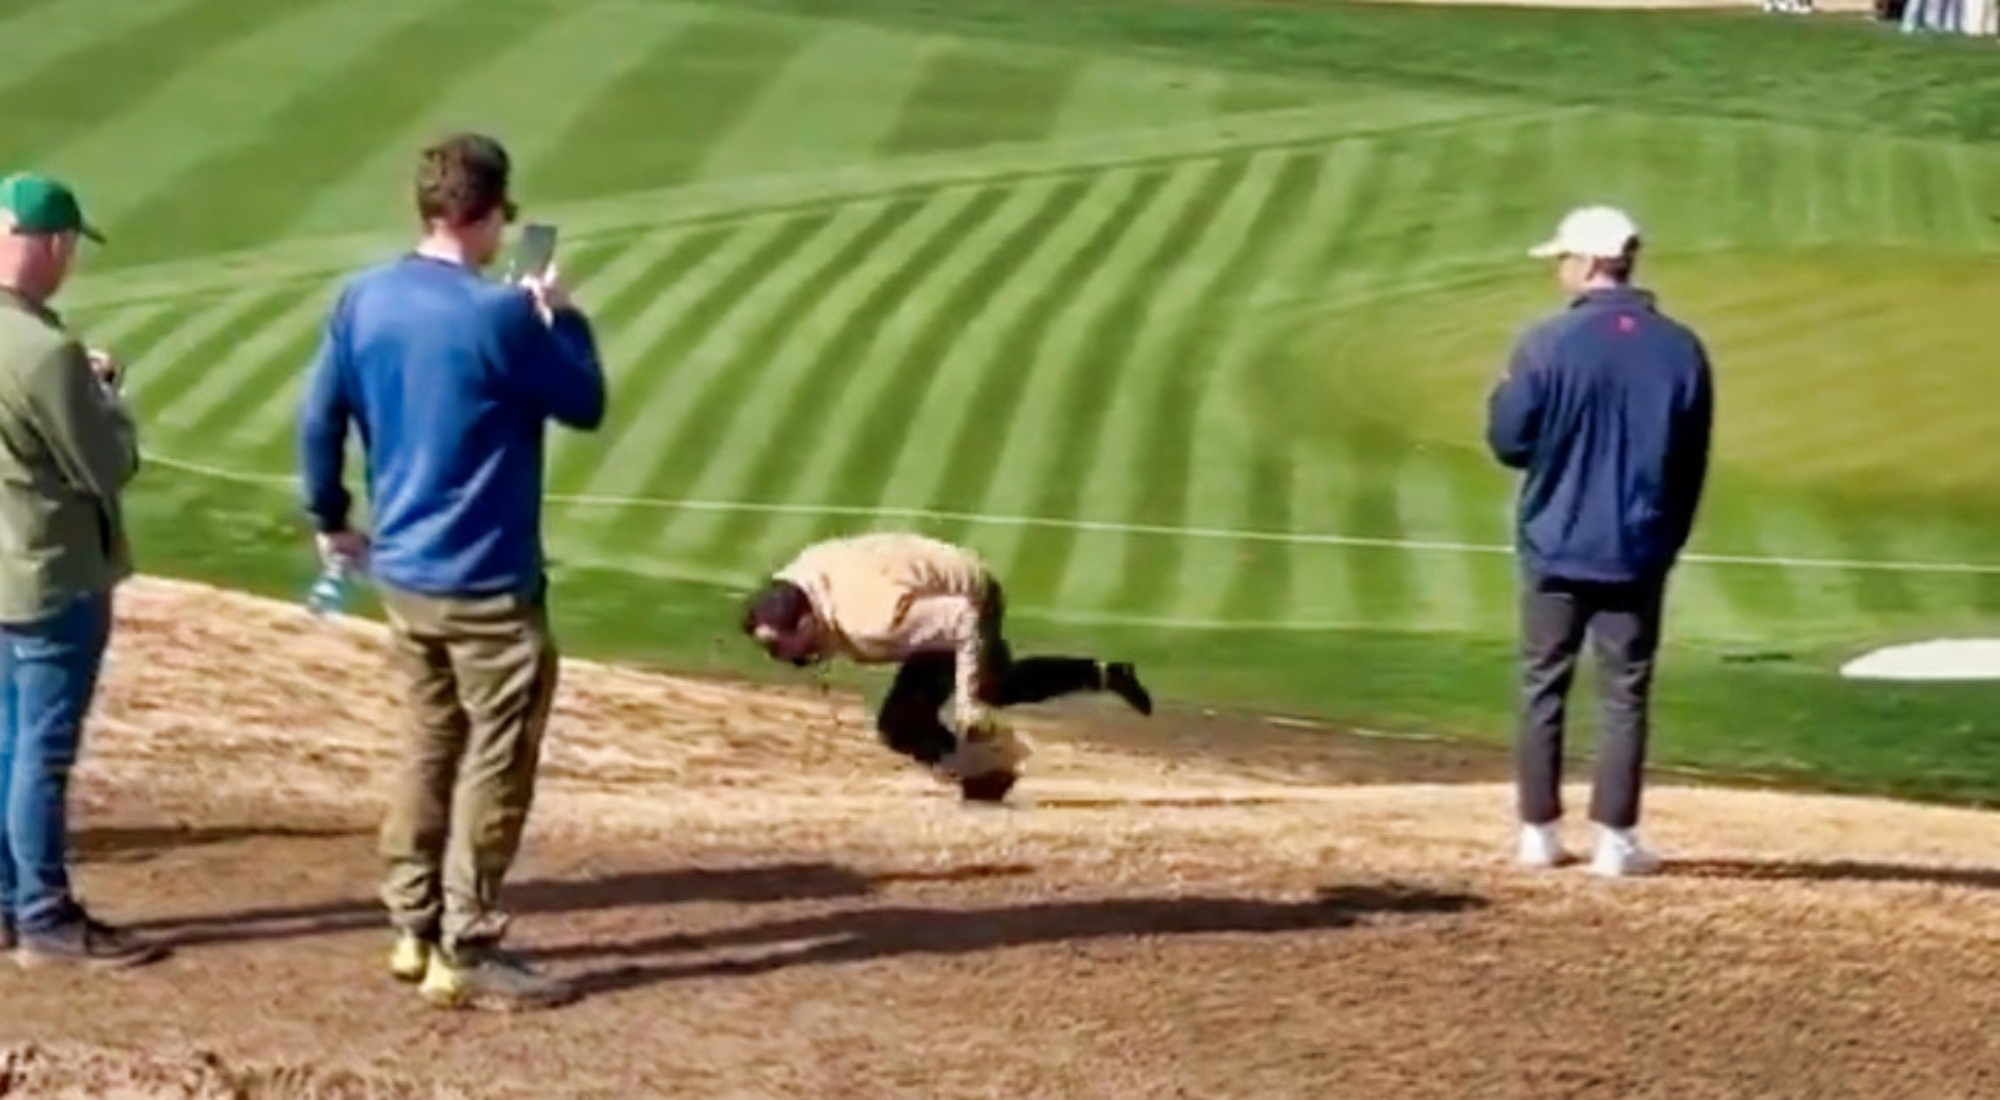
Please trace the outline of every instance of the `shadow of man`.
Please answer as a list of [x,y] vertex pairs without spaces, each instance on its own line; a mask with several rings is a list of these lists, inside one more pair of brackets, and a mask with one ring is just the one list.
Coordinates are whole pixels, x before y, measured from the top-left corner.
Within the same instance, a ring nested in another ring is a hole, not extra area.
[[764,923],[705,935],[672,934],[619,945],[579,944],[534,952],[539,961],[611,957],[630,958],[785,945],[750,957],[617,965],[585,975],[580,984],[586,993],[597,994],[675,980],[716,976],[749,976],[800,966],[844,964],[911,955],[954,956],[1014,947],[1114,938],[1188,935],[1209,933],[1268,934],[1338,929],[1375,917],[1455,914],[1485,908],[1489,902],[1474,894],[1392,883],[1325,887],[1311,901],[1293,902],[1211,896],[1114,898],[969,909],[894,907],[860,909]]
[[[570,879],[535,879],[507,885],[503,896],[505,909],[515,915],[587,912],[711,901],[739,904],[762,904],[857,897],[875,893],[879,881],[922,878],[913,872],[874,877],[843,865],[821,862],[794,862],[750,867],[661,869]],[[372,899],[351,898],[318,904],[259,908],[151,922],[142,926],[148,932],[164,934],[178,947],[208,943],[284,940],[387,927],[380,904]],[[999,868],[991,873],[1008,873],[1012,868]]]
[[1973,867],[1945,867],[1860,861],[1760,860],[1669,860],[1662,871],[1671,877],[1772,881],[1818,881],[1951,886],[1985,890],[2000,889],[2000,869]]

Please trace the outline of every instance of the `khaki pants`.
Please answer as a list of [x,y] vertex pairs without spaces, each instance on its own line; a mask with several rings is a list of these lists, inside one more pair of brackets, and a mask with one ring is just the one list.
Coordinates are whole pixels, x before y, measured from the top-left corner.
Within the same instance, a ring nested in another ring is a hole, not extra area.
[[380,852],[387,865],[382,895],[394,926],[454,948],[461,944],[492,944],[502,937],[508,919],[497,903],[500,886],[516,855],[530,808],[544,732],[557,683],[558,653],[547,620],[545,583],[527,593],[471,598],[435,598],[384,588],[380,594],[391,625],[394,664],[404,681],[408,710],[407,744],[389,795],[389,808],[380,833]]

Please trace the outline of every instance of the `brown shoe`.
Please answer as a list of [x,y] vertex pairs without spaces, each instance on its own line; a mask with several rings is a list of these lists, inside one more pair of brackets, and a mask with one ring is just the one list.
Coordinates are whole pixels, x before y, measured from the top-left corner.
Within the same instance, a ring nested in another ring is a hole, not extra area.
[[17,964],[25,969],[65,965],[75,965],[95,969],[124,968],[160,960],[168,953],[164,947],[97,920],[78,906],[65,921],[51,930],[19,931],[13,951]]

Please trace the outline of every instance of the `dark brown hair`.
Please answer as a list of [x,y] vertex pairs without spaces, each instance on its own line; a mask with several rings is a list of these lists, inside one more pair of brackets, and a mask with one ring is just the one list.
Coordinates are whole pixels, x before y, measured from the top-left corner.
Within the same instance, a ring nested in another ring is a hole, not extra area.
[[512,160],[498,140],[478,133],[456,133],[447,136],[423,150],[416,175],[415,196],[418,213],[425,221],[440,220],[455,228],[476,224],[490,216],[495,209],[503,209],[511,222],[515,211],[508,194]]
[[773,579],[746,601],[740,622],[741,629],[747,634],[754,633],[759,626],[767,626],[781,633],[787,633],[797,628],[798,624],[811,611],[811,603],[803,589],[791,582]]

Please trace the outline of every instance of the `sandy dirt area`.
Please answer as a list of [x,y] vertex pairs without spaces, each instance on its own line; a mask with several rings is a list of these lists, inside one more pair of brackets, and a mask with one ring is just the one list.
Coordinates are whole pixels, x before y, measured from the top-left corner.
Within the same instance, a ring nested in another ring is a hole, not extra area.
[[875,746],[857,700],[698,682],[569,663],[525,861],[509,887],[517,943],[588,991],[568,1009],[516,1016],[436,1012],[386,976],[371,843],[379,781],[396,748],[394,695],[372,627],[316,625],[295,608],[147,579],[125,589],[105,697],[78,780],[79,882],[94,907],[173,941],[169,960],[122,975],[0,971],[0,1095],[120,1098],[598,1097],[1025,1098],[1554,1097],[1967,1097],[2000,1095],[1998,817],[1883,802],[1659,785],[1651,794],[1649,827],[1674,861],[1657,880],[1600,883],[1572,870],[1530,875],[1507,866],[1509,799],[1496,754],[1166,713],[1142,723],[1086,701],[1024,720],[1038,751],[1015,808],[967,808]]

